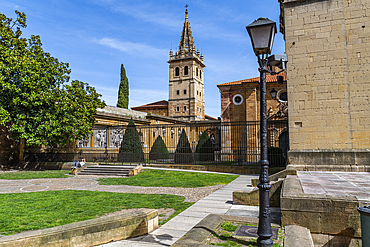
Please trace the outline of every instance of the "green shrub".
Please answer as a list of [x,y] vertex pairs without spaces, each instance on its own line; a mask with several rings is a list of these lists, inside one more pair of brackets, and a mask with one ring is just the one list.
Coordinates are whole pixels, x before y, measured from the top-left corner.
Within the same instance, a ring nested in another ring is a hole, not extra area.
[[286,160],[283,154],[283,152],[282,148],[276,147],[268,147],[268,156],[269,166],[274,167],[284,167],[286,162]]
[[124,162],[135,162],[144,161],[144,154],[142,148],[139,134],[135,126],[133,119],[131,118],[128,125],[127,126],[121,145],[119,152],[119,161]]
[[175,152],[175,163],[192,163],[193,159],[192,154],[192,152],[188,138],[184,129],[183,129],[178,143]]
[[197,161],[214,161],[214,150],[212,142],[207,132],[208,131],[204,131],[201,136],[198,142],[195,153],[197,154],[195,156]]
[[154,142],[149,154],[149,158],[150,160],[165,159],[169,159],[169,153],[167,148],[161,136],[159,135]]

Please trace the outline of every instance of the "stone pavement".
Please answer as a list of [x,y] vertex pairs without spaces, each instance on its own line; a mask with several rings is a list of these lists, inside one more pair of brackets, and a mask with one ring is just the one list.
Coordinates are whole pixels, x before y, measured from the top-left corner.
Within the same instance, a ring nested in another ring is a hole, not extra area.
[[341,172],[319,171],[298,171],[297,176],[300,180],[305,194],[339,195],[342,196],[355,196],[359,198],[370,198],[370,172]]
[[[248,191],[252,190],[251,183],[251,178],[258,178],[258,175],[239,175],[241,176],[226,186],[216,191],[204,198],[200,200],[190,207],[148,235],[132,239],[119,241],[106,244],[99,246],[106,247],[117,247],[121,246],[130,247],[151,246],[156,247],[163,246],[169,246],[174,243],[209,214],[222,214],[257,218],[259,208],[254,206],[250,206],[232,205],[232,194],[234,190],[243,190]],[[278,209],[272,209],[272,213],[279,213]]]

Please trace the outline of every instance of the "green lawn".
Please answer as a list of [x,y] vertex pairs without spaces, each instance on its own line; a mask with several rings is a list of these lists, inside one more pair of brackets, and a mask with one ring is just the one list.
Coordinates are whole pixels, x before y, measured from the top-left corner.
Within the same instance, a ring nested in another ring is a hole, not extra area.
[[162,208],[174,208],[175,212],[171,218],[178,214],[193,204],[189,202],[184,202],[184,197],[173,195],[134,194],[88,191],[78,191],[67,190],[63,191],[52,191],[25,193],[0,194],[0,235],[9,235],[24,231],[40,229],[63,225],[95,218],[102,215],[124,209],[135,208],[149,208],[153,209]]
[[21,179],[29,179],[48,178],[65,178],[70,176],[66,175],[64,175],[68,173],[68,171],[62,170],[48,170],[46,171],[29,171],[11,172],[1,173],[0,175],[0,179],[18,180]]
[[173,171],[163,170],[144,170],[139,174],[133,177],[117,178],[101,178],[98,180],[100,185],[129,185],[134,186],[157,187],[179,187],[190,188],[210,186],[220,184],[227,184],[236,179],[240,175],[234,175],[212,174],[208,173],[188,172]]

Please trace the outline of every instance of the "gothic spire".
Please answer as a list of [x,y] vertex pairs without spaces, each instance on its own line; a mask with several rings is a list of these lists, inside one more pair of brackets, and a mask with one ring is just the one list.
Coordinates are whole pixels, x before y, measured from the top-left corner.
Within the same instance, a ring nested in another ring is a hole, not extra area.
[[189,21],[188,20],[188,9],[186,9],[185,13],[186,15],[184,24],[181,38],[179,48],[179,54],[189,53],[193,53],[195,50],[192,34]]

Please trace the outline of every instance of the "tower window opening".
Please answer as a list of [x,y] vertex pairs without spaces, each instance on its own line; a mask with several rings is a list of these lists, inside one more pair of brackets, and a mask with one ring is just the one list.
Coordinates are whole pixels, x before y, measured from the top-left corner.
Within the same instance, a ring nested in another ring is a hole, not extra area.
[[179,76],[180,71],[179,73],[179,67],[176,67],[175,70],[175,76]]
[[199,91],[197,91],[197,95],[199,95]]
[[200,71],[200,79],[202,79],[202,71]]
[[184,90],[184,94],[187,94],[187,90]]
[[184,112],[186,112],[187,108],[185,105],[183,109],[184,109]]
[[184,70],[184,75],[188,75],[188,71],[189,73],[188,69],[189,70],[187,65],[186,67],[185,65]]
[[198,76],[198,68],[196,68],[196,76]]
[[177,90],[177,95],[179,95],[179,90]]
[[202,96],[202,93],[200,91],[200,96]]
[[178,109],[180,109],[178,105],[176,108],[177,113],[178,112],[181,111]]

